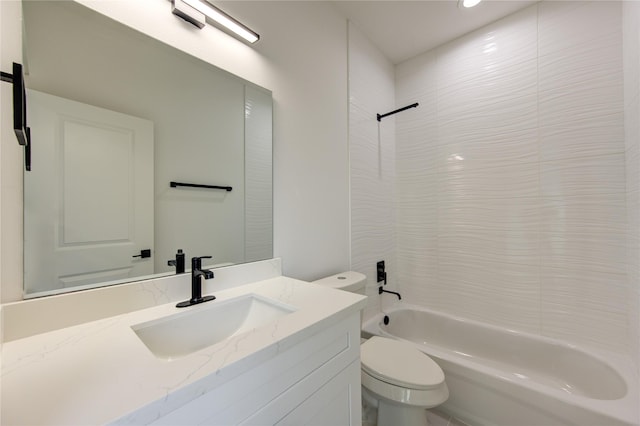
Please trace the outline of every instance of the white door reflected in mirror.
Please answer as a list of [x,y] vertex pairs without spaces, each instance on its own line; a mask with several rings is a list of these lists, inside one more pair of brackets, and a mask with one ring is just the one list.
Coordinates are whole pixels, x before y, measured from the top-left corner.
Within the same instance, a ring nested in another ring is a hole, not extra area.
[[32,294],[126,279],[137,276],[153,274],[153,258],[136,257],[142,250],[154,247],[153,182],[154,167],[153,162],[153,122],[43,93],[29,90],[28,116],[39,125],[32,128],[32,139],[38,143],[32,153],[32,171],[25,174],[25,229],[25,288]]

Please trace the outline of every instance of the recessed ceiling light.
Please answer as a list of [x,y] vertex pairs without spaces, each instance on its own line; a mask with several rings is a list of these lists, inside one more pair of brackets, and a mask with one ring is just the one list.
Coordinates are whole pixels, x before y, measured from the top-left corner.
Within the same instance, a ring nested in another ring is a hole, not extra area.
[[458,2],[458,6],[461,8],[470,8],[475,6],[481,2],[481,0],[459,0]]

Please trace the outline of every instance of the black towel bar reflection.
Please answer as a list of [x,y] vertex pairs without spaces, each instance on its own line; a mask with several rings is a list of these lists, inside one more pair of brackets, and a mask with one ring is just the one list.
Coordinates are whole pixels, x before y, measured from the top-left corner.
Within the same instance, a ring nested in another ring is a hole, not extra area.
[[226,190],[227,192],[232,191],[232,187],[230,186],[205,185],[201,184],[184,183],[171,181],[169,186],[173,188],[178,187],[189,187],[196,188],[217,189]]

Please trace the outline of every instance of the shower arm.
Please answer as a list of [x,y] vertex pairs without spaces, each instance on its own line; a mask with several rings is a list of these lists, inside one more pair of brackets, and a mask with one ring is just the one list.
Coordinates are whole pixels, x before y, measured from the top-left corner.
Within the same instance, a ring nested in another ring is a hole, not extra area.
[[404,111],[408,109],[417,107],[420,104],[416,102],[416,103],[398,109],[384,114],[376,114],[377,118],[377,121],[380,122],[382,118],[398,113]]

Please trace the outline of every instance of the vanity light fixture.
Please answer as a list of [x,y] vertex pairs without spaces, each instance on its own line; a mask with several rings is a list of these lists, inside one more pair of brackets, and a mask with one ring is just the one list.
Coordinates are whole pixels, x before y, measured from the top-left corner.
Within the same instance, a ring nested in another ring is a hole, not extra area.
[[224,29],[250,43],[254,43],[258,41],[260,37],[257,33],[205,0],[173,0],[173,8],[172,12],[202,29],[205,23],[205,16],[209,18]]
[[481,2],[483,0],[459,0],[458,2],[458,6],[461,8],[470,8],[475,6]]

